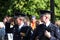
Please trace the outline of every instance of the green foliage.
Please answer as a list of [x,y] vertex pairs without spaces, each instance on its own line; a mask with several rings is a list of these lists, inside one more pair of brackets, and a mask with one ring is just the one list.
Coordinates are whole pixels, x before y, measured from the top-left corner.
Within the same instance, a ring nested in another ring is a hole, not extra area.
[[[38,11],[39,9],[50,10],[50,0],[4,0],[6,1],[0,0],[0,13],[2,13],[2,17],[4,17],[6,15],[10,15],[10,16],[14,14],[14,10],[19,10],[24,13],[26,14],[33,15],[35,15],[38,19],[40,15],[39,15]],[[59,19],[60,16],[59,12],[60,14],[60,0],[54,0],[55,2],[55,8],[54,12],[55,10],[56,19]],[[57,17],[58,15],[59,17]]]
[[60,20],[60,0],[55,0],[55,10],[56,20]]

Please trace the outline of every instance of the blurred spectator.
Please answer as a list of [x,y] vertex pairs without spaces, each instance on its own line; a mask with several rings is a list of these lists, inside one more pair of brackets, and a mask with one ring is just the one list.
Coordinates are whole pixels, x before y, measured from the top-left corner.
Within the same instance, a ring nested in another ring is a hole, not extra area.
[[55,26],[56,24],[60,29],[60,20],[58,20],[55,22]]
[[[5,27],[6,34],[5,39],[8,40],[13,40],[13,36],[12,31],[13,31],[12,28],[13,30],[14,21],[12,17],[8,16],[7,15],[4,19]],[[5,20],[6,18],[6,22]]]
[[7,16],[5,16],[3,20],[4,25],[6,22],[7,22],[9,17]]
[[28,17],[25,17],[25,18],[24,22],[25,26],[30,26],[30,21]]
[[36,27],[36,17],[34,16],[32,16],[31,21],[31,28],[34,30]]
[[4,40],[5,32],[5,26],[3,22],[0,22],[0,40]]

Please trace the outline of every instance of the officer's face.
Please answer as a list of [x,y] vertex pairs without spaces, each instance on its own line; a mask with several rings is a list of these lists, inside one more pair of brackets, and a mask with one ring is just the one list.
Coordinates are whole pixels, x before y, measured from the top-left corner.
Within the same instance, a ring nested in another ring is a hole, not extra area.
[[17,18],[17,21],[18,25],[22,25],[20,24],[24,21],[23,20],[22,18]]
[[44,22],[46,21],[46,18],[44,14],[41,18],[41,21]]

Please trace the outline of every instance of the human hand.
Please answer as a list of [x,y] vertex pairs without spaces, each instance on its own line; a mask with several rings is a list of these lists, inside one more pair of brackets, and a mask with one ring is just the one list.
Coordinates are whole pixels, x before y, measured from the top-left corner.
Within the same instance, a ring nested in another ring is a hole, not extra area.
[[44,34],[45,34],[46,37],[50,38],[51,37],[51,33],[46,30]]

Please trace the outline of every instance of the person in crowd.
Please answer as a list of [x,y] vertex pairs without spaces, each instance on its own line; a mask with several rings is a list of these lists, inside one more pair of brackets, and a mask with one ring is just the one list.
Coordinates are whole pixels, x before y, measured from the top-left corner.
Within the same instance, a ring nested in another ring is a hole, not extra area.
[[60,33],[59,28],[55,26],[55,25],[51,23],[50,18],[51,20],[51,13],[53,12],[45,10],[40,10],[41,16],[40,18],[43,23],[43,24],[38,25],[35,31],[33,37],[34,35],[33,40],[60,40]]
[[0,40],[4,40],[5,34],[5,26],[3,22],[0,22]]
[[31,27],[26,25],[25,24],[25,15],[23,14],[17,13],[16,18],[16,22],[15,23],[17,24],[14,25],[13,32],[13,40],[30,40],[30,36],[31,32],[30,33]]
[[59,31],[60,29],[60,20],[56,20],[58,21],[55,21],[55,24],[58,28],[59,26]]
[[34,16],[32,16],[31,21],[31,28],[34,30],[36,27],[36,17]]
[[31,30],[31,40],[32,40],[34,31],[35,31],[37,25],[35,24],[37,24],[36,21],[36,17],[35,16],[31,16],[31,20],[30,25],[32,29]]
[[8,40],[13,40],[13,29],[14,23],[14,19],[15,18],[11,17],[10,22],[10,31],[11,31],[8,35]]
[[57,28],[58,26],[60,30],[60,20],[56,20],[58,21],[55,21],[55,25],[57,25]]
[[24,22],[25,26],[30,26],[30,21],[28,17],[29,16],[26,16]]
[[[3,20],[4,26],[8,20],[9,16],[7,15],[6,15]],[[5,38],[3,39],[8,40],[6,28],[6,25],[5,28]]]
[[6,36],[5,40],[13,40],[13,33],[12,35],[13,31],[13,23],[14,21],[12,17],[8,16],[5,20],[6,20],[5,26]]

